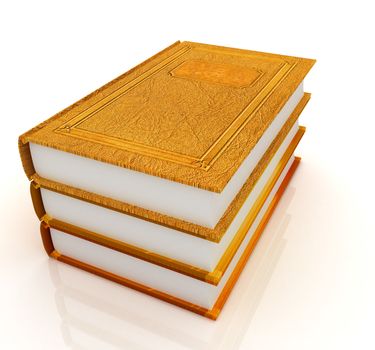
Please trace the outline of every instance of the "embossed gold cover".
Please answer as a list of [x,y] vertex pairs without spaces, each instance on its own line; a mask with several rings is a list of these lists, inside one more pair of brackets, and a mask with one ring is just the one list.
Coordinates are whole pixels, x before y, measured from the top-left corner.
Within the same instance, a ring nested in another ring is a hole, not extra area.
[[175,181],[211,191],[221,192],[227,183],[313,65],[314,60],[187,42],[177,42],[21,136],[18,141],[25,171],[30,179],[35,173],[27,143],[31,142]]

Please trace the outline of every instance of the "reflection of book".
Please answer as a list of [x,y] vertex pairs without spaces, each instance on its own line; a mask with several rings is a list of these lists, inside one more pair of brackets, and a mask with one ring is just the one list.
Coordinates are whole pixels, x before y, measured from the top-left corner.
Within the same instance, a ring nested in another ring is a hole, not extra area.
[[[148,300],[141,294],[132,292],[132,290],[119,288],[115,284],[105,283],[98,283],[97,279],[90,276],[83,276],[81,272],[63,264],[59,264],[51,260],[49,264],[51,278],[56,288],[55,299],[62,322],[62,331],[66,344],[74,349],[119,348],[148,348],[156,341],[160,348],[166,348],[170,343],[175,344],[175,348],[204,349],[235,349],[240,345],[243,335],[246,331],[256,311],[262,296],[285,245],[284,235],[288,221],[284,220],[276,221],[272,219],[271,223],[246,268],[243,272],[235,290],[235,303],[231,303],[225,309],[223,317],[218,323],[207,322],[204,318],[191,318],[189,314],[182,312],[176,308],[170,308],[167,304],[154,302],[152,298]],[[293,194],[289,187],[287,197],[283,198],[282,206],[277,211],[278,217],[283,217]],[[132,331],[126,331],[129,326]]]
[[179,41],[98,90],[20,137],[19,142],[21,156],[26,173],[32,181],[31,191],[36,212],[42,221],[43,238],[49,254],[72,264],[210,317],[216,318],[230,289],[248,243],[251,250],[269,216],[274,196],[290,167],[295,168],[293,152],[305,130],[296,121],[310,97],[303,92],[303,79],[313,64],[312,60]]

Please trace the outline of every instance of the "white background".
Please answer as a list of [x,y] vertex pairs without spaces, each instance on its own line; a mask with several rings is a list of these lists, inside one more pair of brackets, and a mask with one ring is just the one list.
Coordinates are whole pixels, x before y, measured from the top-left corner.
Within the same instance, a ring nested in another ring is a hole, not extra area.
[[[375,349],[375,309],[374,142],[374,84],[375,72],[374,37],[375,28],[372,1],[201,1],[184,2],[142,1],[8,1],[0,4],[0,84],[1,146],[0,325],[0,349],[7,349],[289,349]],[[298,149],[303,161],[218,320],[214,322],[160,301],[48,259],[42,246],[28,191],[28,182],[22,170],[17,148],[17,136],[176,40],[187,40],[313,58],[319,60],[306,80],[305,90],[314,94],[302,117],[307,133]]]

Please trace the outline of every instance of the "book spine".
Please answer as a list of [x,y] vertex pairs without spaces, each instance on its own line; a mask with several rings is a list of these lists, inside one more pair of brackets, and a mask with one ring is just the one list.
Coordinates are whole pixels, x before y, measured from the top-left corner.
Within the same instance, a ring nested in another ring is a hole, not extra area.
[[21,137],[19,137],[18,142],[18,146],[22,164],[25,173],[29,180],[31,180],[33,174],[35,174],[35,170],[32,159],[29,144],[28,142],[24,143]]
[[33,180],[30,184],[30,193],[34,210],[39,220],[42,220],[46,213],[41,195],[40,186],[36,183]]

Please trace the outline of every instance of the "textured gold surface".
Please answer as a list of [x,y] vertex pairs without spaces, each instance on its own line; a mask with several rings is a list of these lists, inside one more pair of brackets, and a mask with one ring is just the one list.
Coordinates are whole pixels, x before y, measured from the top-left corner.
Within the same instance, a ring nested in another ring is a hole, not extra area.
[[305,129],[302,126],[285,152],[282,158],[251,208],[225,252],[224,252],[217,265],[211,272],[161,255],[135,246],[119,240],[108,237],[100,233],[93,232],[70,224],[48,216],[44,208],[39,188],[32,181],[30,187],[34,208],[37,215],[40,219],[48,223],[51,227],[75,236],[101,245],[155,264],[187,275],[194,278],[216,285],[218,284],[237,251],[239,247],[260,211],[278,179],[293,153],[304,133]]
[[215,303],[212,309],[207,309],[152,288],[146,286],[125,278],[85,263],[61,254],[55,250],[53,244],[48,223],[42,222],[40,228],[43,244],[48,255],[55,259],[107,279],[125,286],[136,290],[196,313],[211,319],[216,320],[223,308],[233,288],[248,260],[267,224],[273,212],[290,180],[299,164],[300,158],[296,158],[288,172],[274,198],[270,204],[257,229],[254,233],[251,239]]
[[224,85],[226,85],[239,88],[249,86],[262,76],[262,71],[249,67],[245,67],[228,64],[216,63],[200,60],[187,60],[170,72],[171,76],[194,80],[203,81]]
[[[303,79],[313,64],[313,60],[186,42],[178,42],[98,90],[20,137],[19,143],[25,170],[30,178],[34,172],[26,143],[32,142],[120,166],[220,193],[244,159],[255,145],[276,115]],[[194,74],[191,68],[200,66]]]
[[237,213],[271,160],[275,153],[298,118],[300,114],[310,98],[310,94],[306,93],[291,115],[259,162],[246,182],[229,206],[221,218],[216,226],[212,229],[195,224],[176,218],[162,214],[126,203],[122,202],[63,184],[42,178],[36,174],[31,177],[35,182],[39,186],[95,204],[130,215],[159,224],[209,240],[219,242]]

